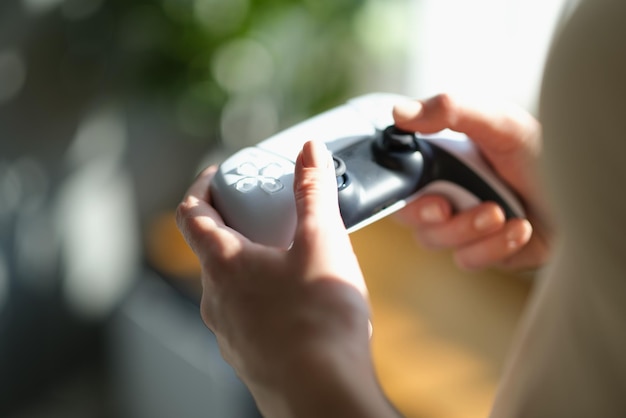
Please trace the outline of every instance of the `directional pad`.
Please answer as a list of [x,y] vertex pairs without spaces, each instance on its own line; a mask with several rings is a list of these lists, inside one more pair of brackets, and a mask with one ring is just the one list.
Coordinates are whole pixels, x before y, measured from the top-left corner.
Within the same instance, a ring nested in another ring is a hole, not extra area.
[[256,165],[250,162],[244,162],[246,163],[242,163],[236,170],[236,173],[242,176],[249,177],[255,177],[259,175],[259,170]]
[[278,192],[284,188],[283,184],[279,179],[285,174],[282,166],[276,163],[270,163],[259,168],[258,166],[250,162],[245,162],[237,167],[236,172],[241,178],[235,183],[235,187],[239,192],[246,193],[253,191],[257,187],[259,187],[268,194],[272,194]]
[[247,193],[251,191],[256,187],[257,187],[259,182],[257,178],[251,177],[246,177],[241,179],[235,184],[235,188],[239,191],[243,193]]

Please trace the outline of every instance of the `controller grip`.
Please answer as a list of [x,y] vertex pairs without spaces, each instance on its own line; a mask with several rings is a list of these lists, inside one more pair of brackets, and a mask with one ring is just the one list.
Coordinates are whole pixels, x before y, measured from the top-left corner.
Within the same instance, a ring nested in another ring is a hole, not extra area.
[[429,141],[431,156],[430,160],[433,165],[429,168],[431,181],[420,190],[419,195],[430,193],[440,194],[449,199],[455,210],[460,211],[467,209],[480,203],[489,201],[494,202],[502,208],[507,219],[525,217],[525,211],[519,199],[486,165],[482,159],[478,161],[474,160],[470,169],[469,159],[462,160],[434,142]]
[[227,225],[253,241],[267,245],[286,248],[291,244],[297,221],[295,203],[293,195],[294,163],[271,152],[256,148],[244,148],[220,164],[210,186],[211,202]]

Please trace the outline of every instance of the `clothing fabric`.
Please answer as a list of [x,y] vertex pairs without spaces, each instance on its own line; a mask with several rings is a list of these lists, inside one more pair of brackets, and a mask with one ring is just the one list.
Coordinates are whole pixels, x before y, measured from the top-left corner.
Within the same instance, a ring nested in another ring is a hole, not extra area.
[[544,128],[543,172],[560,236],[553,262],[539,276],[492,411],[492,417],[626,417],[626,2],[622,0],[582,0],[557,30],[546,64],[540,100],[539,116]]

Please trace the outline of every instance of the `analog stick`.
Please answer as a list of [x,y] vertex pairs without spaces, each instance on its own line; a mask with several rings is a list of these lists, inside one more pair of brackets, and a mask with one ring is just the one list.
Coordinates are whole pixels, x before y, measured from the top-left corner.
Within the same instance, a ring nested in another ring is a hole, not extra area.
[[382,146],[386,151],[399,152],[416,152],[418,149],[414,133],[401,130],[393,125],[391,125],[384,130],[382,136]]

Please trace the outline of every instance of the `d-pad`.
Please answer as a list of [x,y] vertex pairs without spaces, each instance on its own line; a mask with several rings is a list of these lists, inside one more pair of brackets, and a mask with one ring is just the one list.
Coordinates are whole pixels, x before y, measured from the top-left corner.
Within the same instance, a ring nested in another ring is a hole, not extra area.
[[270,163],[260,168],[253,163],[249,162],[245,162],[236,168],[236,174],[242,177],[235,183],[235,189],[243,193],[247,193],[252,191],[257,187],[259,187],[268,194],[272,194],[278,192],[284,188],[283,183],[278,179],[284,175],[283,167],[276,163]]

